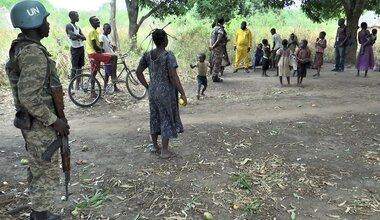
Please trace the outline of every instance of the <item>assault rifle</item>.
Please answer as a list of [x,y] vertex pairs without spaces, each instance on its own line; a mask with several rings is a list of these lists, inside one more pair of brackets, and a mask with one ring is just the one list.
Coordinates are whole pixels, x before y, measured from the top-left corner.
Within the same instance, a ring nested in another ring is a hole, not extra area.
[[[68,140],[68,137],[61,134],[60,133],[56,140],[51,143],[46,150],[42,155],[42,159],[46,161],[50,161],[55,152],[60,148],[61,150],[62,168],[65,175],[65,199],[67,200],[69,195],[68,190],[68,185],[70,181],[70,148]],[[62,84],[55,86],[51,85],[52,95],[54,104],[58,117],[66,122],[67,122],[63,109],[64,109]]]

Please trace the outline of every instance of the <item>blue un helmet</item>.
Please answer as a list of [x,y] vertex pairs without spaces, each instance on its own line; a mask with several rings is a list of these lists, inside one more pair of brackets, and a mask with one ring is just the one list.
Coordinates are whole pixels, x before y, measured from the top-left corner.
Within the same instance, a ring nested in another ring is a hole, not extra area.
[[43,24],[44,20],[49,14],[46,10],[46,9],[43,5],[43,4],[38,1],[34,0],[26,0],[16,3],[12,8],[10,14],[11,20],[13,27],[17,28],[26,29],[32,29],[40,27]]

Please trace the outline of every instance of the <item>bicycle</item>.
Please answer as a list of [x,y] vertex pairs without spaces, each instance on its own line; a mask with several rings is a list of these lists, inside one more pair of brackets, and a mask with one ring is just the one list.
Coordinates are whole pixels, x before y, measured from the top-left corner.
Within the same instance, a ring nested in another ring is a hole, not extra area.
[[137,77],[134,69],[129,69],[126,63],[126,58],[128,53],[118,56],[118,65],[122,64],[122,68],[117,77],[119,79],[126,79],[113,83],[109,83],[105,89],[100,83],[99,80],[103,81],[103,86],[105,82],[105,76],[100,69],[104,69],[104,64],[102,65],[97,61],[91,59],[90,63],[94,65],[93,70],[91,74],[87,73],[83,73],[82,69],[82,73],[74,77],[71,80],[68,87],[68,93],[69,97],[74,104],[83,107],[89,107],[95,104],[100,98],[102,94],[112,94],[116,91],[114,85],[118,85],[120,91],[125,89],[121,88],[123,84],[125,85],[127,90],[131,96],[139,100],[144,98],[147,92],[146,88],[142,86]]

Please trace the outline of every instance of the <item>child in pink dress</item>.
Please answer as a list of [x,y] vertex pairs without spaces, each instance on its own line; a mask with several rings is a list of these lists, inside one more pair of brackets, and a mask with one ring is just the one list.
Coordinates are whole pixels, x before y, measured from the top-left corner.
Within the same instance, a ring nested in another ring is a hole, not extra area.
[[315,46],[316,51],[313,67],[317,69],[317,73],[314,75],[312,75],[316,78],[319,78],[320,76],[321,67],[322,67],[324,61],[323,57],[324,55],[324,51],[327,46],[327,42],[325,38],[326,34],[327,33],[323,31],[319,33],[319,36],[316,41]]

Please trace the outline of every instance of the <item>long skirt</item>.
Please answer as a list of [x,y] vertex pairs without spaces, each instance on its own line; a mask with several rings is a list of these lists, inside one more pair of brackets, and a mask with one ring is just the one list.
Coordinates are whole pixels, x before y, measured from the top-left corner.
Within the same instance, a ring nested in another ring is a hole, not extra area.
[[[366,45],[364,49],[364,53],[362,54],[359,52],[357,57],[356,68],[361,71],[367,71],[365,70],[373,69],[374,65],[375,65],[374,56],[372,45]],[[363,47],[363,46],[364,45],[360,46]]]

